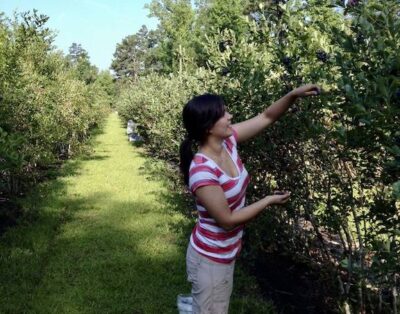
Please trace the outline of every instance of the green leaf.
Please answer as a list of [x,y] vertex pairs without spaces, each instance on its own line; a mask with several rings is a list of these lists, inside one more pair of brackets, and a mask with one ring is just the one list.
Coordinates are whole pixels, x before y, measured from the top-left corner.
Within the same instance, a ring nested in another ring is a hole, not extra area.
[[392,189],[393,187],[393,195],[395,199],[400,200],[400,180],[398,181],[397,182],[393,184]]
[[347,94],[351,94],[353,91],[352,87],[348,84],[347,83],[344,87],[344,91],[345,90]]
[[341,262],[340,260],[340,265],[344,268],[348,268],[349,266],[349,262],[348,258],[343,259]]

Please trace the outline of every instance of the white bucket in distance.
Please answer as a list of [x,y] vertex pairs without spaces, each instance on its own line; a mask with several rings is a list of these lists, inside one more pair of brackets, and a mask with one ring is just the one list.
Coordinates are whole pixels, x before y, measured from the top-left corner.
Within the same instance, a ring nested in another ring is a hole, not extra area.
[[192,314],[192,305],[193,299],[191,295],[189,294],[179,294],[177,297],[177,305],[179,312],[179,314]]

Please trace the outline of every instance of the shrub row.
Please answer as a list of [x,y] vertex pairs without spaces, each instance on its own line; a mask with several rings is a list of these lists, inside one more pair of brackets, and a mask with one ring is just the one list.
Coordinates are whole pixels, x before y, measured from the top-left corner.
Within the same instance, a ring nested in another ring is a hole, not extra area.
[[133,119],[140,124],[149,146],[156,156],[177,161],[179,143],[183,136],[180,114],[184,103],[193,95],[206,91],[221,93],[225,98],[236,122],[253,116],[291,89],[303,83],[314,82],[322,85],[326,92],[317,99],[309,99],[296,103],[287,115],[261,136],[241,148],[242,156],[253,179],[248,199],[254,200],[277,189],[291,189],[293,197],[285,210],[277,208],[248,226],[244,254],[250,264],[263,259],[269,252],[275,251],[319,268],[322,263],[327,271],[325,286],[330,285],[332,289],[323,293],[334,298],[343,311],[349,307],[358,312],[382,311],[391,312],[398,306],[397,291],[399,283],[400,247],[399,239],[400,159],[399,125],[400,111],[400,62],[398,51],[400,47],[400,7],[397,1],[359,1],[345,7],[343,3],[335,10],[330,6],[316,5],[318,1],[303,2],[291,1],[274,6],[274,10],[261,4],[248,20],[248,30],[243,37],[228,29],[209,39],[205,46],[209,58],[208,69],[190,73],[182,73],[165,77],[153,75],[140,79],[138,83],[126,89],[118,107],[125,119]]
[[100,81],[89,85],[79,79],[72,65],[62,53],[55,50],[52,44],[54,35],[45,25],[48,18],[35,12],[28,12],[13,20],[7,19],[4,15],[0,15],[0,205],[1,217],[10,214],[5,201],[10,198],[14,198],[39,179],[43,170],[63,159],[69,158],[89,136],[89,130],[97,125],[103,118],[109,107],[110,98]]
[[197,73],[182,73],[178,75],[171,74],[167,76],[161,76],[154,73],[142,78],[134,84],[129,85],[122,90],[116,104],[119,114],[126,120],[132,119],[138,123],[138,128],[139,132],[145,139],[148,146],[157,157],[173,162],[177,164],[179,160],[178,152],[180,143],[184,136],[182,128],[181,114],[183,106],[192,95],[208,92],[212,92],[209,80],[211,77],[208,72],[202,69],[198,69]]

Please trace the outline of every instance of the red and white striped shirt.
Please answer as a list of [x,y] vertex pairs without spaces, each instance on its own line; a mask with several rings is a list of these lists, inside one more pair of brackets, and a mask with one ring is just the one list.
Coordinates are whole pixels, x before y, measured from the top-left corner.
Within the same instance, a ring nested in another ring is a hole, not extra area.
[[[194,157],[191,164],[189,172],[189,187],[194,196],[197,188],[209,185],[218,185],[222,188],[231,211],[238,211],[244,206],[246,189],[249,182],[249,176],[241,161],[237,151],[237,134],[235,130],[233,135],[223,141],[223,145],[236,166],[238,175],[237,177],[231,177],[222,170],[214,161],[203,154],[197,153]],[[220,227],[196,197],[196,205],[198,213],[198,220],[193,230],[190,238],[190,242],[194,249],[199,253],[214,261],[221,263],[228,263],[232,262],[240,251],[244,225],[238,226],[232,230],[227,231]]]

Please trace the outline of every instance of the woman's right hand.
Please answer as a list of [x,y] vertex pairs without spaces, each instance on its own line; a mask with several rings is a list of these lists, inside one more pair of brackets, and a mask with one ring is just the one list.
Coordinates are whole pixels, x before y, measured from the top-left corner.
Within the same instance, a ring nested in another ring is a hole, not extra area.
[[269,195],[265,197],[268,203],[268,205],[274,205],[274,204],[278,205],[286,203],[289,199],[291,194],[289,191],[275,191],[273,195]]

